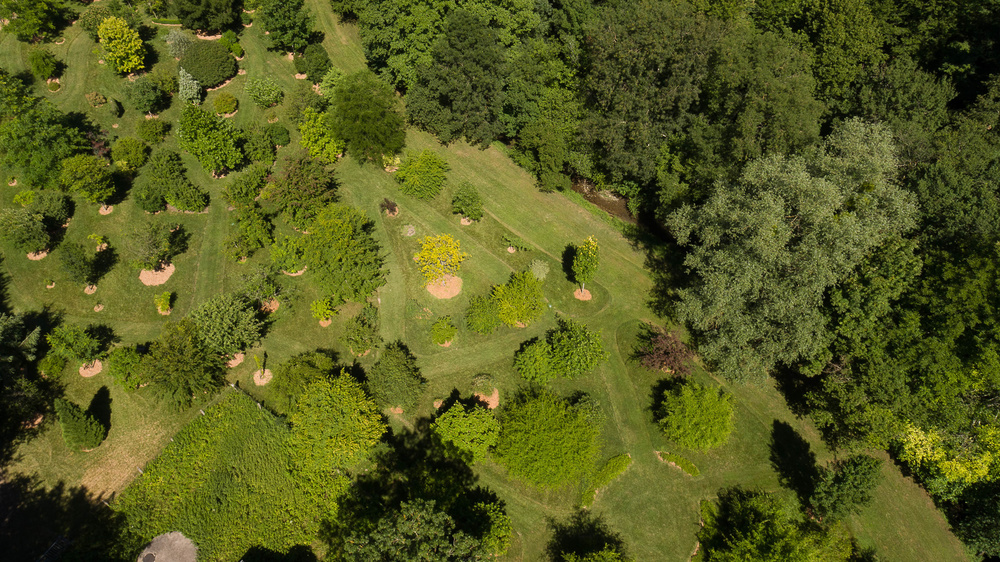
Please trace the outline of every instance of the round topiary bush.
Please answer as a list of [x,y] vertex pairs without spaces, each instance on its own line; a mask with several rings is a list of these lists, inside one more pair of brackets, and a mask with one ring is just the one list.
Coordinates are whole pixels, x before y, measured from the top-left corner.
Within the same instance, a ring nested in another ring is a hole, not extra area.
[[237,71],[237,63],[227,48],[213,41],[198,41],[186,49],[180,61],[180,67],[190,74],[202,87],[211,88],[219,85],[235,75]]
[[287,146],[290,142],[290,134],[287,128],[281,125],[275,124],[270,124],[265,127],[264,130],[270,137],[274,145],[279,146]]
[[234,113],[237,109],[238,103],[237,99],[231,94],[227,92],[222,92],[214,100],[215,113],[226,115]]

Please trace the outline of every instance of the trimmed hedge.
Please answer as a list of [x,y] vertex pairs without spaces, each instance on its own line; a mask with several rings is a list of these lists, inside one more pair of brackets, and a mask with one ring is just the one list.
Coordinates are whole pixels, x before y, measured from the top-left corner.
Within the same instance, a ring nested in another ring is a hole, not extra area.
[[625,472],[632,463],[632,458],[627,454],[622,454],[614,457],[610,458],[594,476],[589,487],[584,491],[581,503],[582,507],[587,507],[591,505],[595,499],[597,490],[606,486],[619,476]]
[[696,465],[687,459],[679,455],[661,451],[657,453],[664,462],[674,463],[679,468],[691,476],[698,476],[700,472]]

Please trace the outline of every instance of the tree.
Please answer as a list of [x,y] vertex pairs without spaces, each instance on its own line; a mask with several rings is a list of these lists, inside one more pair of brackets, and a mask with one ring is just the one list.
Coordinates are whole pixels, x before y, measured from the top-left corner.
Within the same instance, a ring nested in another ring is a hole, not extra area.
[[149,354],[145,356],[143,368],[146,378],[151,381],[157,391],[177,407],[188,406],[194,398],[215,389],[222,383],[223,367],[221,357],[202,340],[195,322],[186,318],[177,322],[168,322],[159,338],[151,345]]
[[380,162],[381,155],[394,155],[402,149],[405,143],[405,121],[399,109],[399,103],[391,88],[370,71],[364,70],[349,75],[341,79],[333,90],[330,111],[330,124],[337,137],[345,140],[348,152],[361,162],[373,161]]
[[371,234],[372,224],[364,213],[346,205],[330,204],[321,210],[309,226],[309,234],[302,238],[303,259],[318,278],[320,285],[337,301],[352,300],[361,301],[385,283],[385,273],[382,269],[384,261],[379,252],[379,246]]
[[195,106],[187,106],[182,111],[177,135],[180,146],[196,157],[206,171],[217,173],[225,172],[238,166],[243,162],[244,156],[237,144],[236,134],[228,121],[214,115],[210,112]]
[[51,240],[46,228],[43,215],[33,213],[26,209],[2,209],[0,213],[0,237],[11,243],[19,250],[27,253],[38,252],[47,249]]
[[482,199],[479,193],[471,183],[467,182],[462,182],[455,193],[452,200],[452,212],[473,221],[479,221],[483,216],[483,208]]
[[178,81],[179,85],[178,94],[181,100],[188,104],[195,105],[200,105],[203,94],[203,89],[201,84],[189,73],[181,67],[178,72]]
[[414,257],[418,267],[423,274],[427,283],[433,283],[458,273],[461,263],[468,258],[468,254],[461,251],[459,242],[449,235],[444,234],[436,236],[426,236],[419,241],[421,249]]
[[585,240],[583,244],[576,246],[571,265],[574,278],[581,286],[581,290],[585,290],[585,283],[593,279],[600,261],[599,248],[596,240],[592,235]]
[[545,340],[540,340],[536,338],[522,345],[521,349],[515,354],[514,363],[515,369],[522,378],[529,381],[542,384],[549,382],[557,375],[552,366],[553,353],[551,345]]
[[369,351],[381,343],[379,316],[378,309],[370,302],[364,306],[360,312],[345,323],[342,340],[352,353],[360,355]]
[[312,107],[307,107],[302,112],[299,124],[299,129],[301,136],[300,142],[313,158],[317,158],[327,163],[334,163],[343,153],[346,144],[338,135],[331,123],[332,119],[328,113],[315,111]]
[[411,561],[430,562],[452,562],[485,560],[487,555],[479,541],[456,529],[454,521],[446,512],[436,510],[434,501],[418,499],[402,503],[398,510],[380,519],[372,531],[364,535],[352,534],[345,542],[346,559],[358,562],[407,562]]
[[470,299],[470,303],[465,315],[467,326],[474,332],[484,335],[490,334],[498,328],[502,323],[499,317],[499,308],[497,302],[489,295],[481,295],[475,296]]
[[195,323],[201,340],[210,350],[221,355],[231,355],[247,349],[258,342],[263,331],[263,322],[257,318],[257,313],[248,298],[236,293],[226,293],[217,296],[204,303],[189,315],[190,320]]
[[491,411],[484,407],[478,406],[469,407],[459,403],[455,403],[443,414],[438,417],[431,425],[431,430],[438,434],[443,441],[447,441],[452,443],[461,450],[469,454],[473,462],[479,462],[487,459],[489,450],[496,444],[499,433],[499,423]]
[[381,0],[376,2],[366,2],[359,11],[358,20],[362,44],[370,68],[376,71],[397,90],[404,91],[412,87],[417,82],[417,68],[432,63],[431,50],[444,28],[447,13],[455,6],[450,0]]
[[217,42],[211,41],[197,41],[186,49],[179,63],[180,68],[190,74],[202,87],[209,88],[215,87],[229,79],[237,73],[237,63],[228,50]]
[[493,456],[513,476],[538,487],[554,489],[578,483],[593,470],[601,447],[600,428],[590,420],[583,409],[575,407],[565,400],[545,391],[536,394],[523,396],[507,407],[499,416],[500,432]]
[[122,249],[127,263],[136,268],[150,270],[158,269],[169,262],[176,250],[175,239],[175,234],[168,225],[162,223],[149,221],[143,221],[126,234]]
[[62,161],[60,179],[63,186],[72,191],[81,195],[90,202],[101,202],[105,201],[114,194],[115,189],[112,179],[112,173],[107,161],[97,156],[82,154],[78,154]]
[[692,283],[679,291],[678,315],[701,337],[700,351],[727,378],[759,377],[778,363],[790,365],[799,360],[822,356],[828,339],[822,305],[824,291],[849,274],[865,255],[885,240],[912,228],[917,212],[912,196],[894,183],[896,165],[890,133],[884,127],[853,120],[844,122],[827,140],[824,150],[809,161],[800,158],[768,157],[749,164],[735,187],[719,189],[700,207],[685,206],[671,214],[667,223],[680,244],[689,249],[684,263],[694,275]]
[[29,65],[32,73],[38,80],[46,80],[56,75],[59,68],[59,61],[48,51],[42,48],[34,48],[29,53]]
[[245,87],[245,91],[255,104],[264,108],[271,107],[281,102],[284,96],[283,89],[268,76],[258,78],[252,78],[248,79]]
[[386,346],[368,374],[368,386],[372,396],[382,407],[399,407],[405,410],[409,410],[414,406],[424,386],[425,382],[416,364],[416,359],[399,341]]
[[664,391],[659,410],[659,423],[666,436],[671,440],[682,446],[693,449],[706,450],[720,446],[728,440],[733,428],[733,411],[732,396],[719,389],[694,382],[680,383]]
[[494,286],[491,295],[496,307],[496,314],[500,321],[509,326],[514,326],[519,324],[528,325],[543,314],[545,307],[541,281],[528,271],[524,271],[512,274],[507,284]]
[[59,424],[62,430],[64,440],[67,446],[75,450],[89,451],[99,446],[103,442],[108,430],[93,416],[86,413],[76,404],[63,399],[56,398],[54,408],[59,420]]
[[106,361],[108,372],[114,382],[127,391],[137,390],[141,385],[147,382],[146,375],[142,367],[142,356],[134,345],[117,347],[109,353]]
[[275,203],[290,224],[301,230],[305,230],[325,206],[333,202],[336,198],[337,183],[332,175],[328,174],[322,162],[308,157],[305,153],[300,152],[286,157],[283,174],[271,180],[262,194],[262,199],[268,199]]
[[15,105],[23,107],[21,111],[8,113],[6,108],[0,109],[2,113],[11,118],[0,120],[0,151],[3,166],[18,177],[25,184],[39,188],[55,188],[58,184],[61,161],[87,148],[88,143],[80,131],[69,123],[65,115],[47,101],[36,103],[23,100],[19,104],[15,93]]
[[438,319],[431,327],[431,336],[432,342],[438,345],[446,345],[453,340],[457,332],[457,329],[452,322],[450,316],[445,316]]
[[313,84],[318,84],[331,67],[331,62],[328,53],[321,43],[314,43],[307,46],[304,50],[303,54],[306,70],[307,77]]
[[111,69],[121,74],[127,74],[145,69],[145,46],[138,32],[130,28],[127,22],[121,18],[113,16],[104,20],[99,26],[98,33],[100,43],[104,52],[104,60]]
[[312,35],[311,27],[313,22],[313,17],[310,11],[304,7],[304,0],[264,0],[259,5],[256,19],[268,33],[272,49],[280,51],[297,52],[302,52],[309,43]]
[[641,364],[648,369],[670,372],[678,376],[686,376],[690,374],[695,356],[694,352],[688,347],[672,332],[656,333],[651,334],[648,341],[638,348],[637,353],[641,358]]
[[182,58],[187,49],[197,41],[189,32],[176,29],[169,31],[163,40],[166,44],[171,56],[177,59]]
[[55,328],[45,337],[51,349],[50,353],[54,353],[67,359],[85,362],[92,362],[98,359],[103,351],[103,346],[100,340],[93,336],[90,331],[78,326],[66,324],[61,324]]
[[230,27],[238,22],[239,4],[236,0],[173,0],[173,9],[183,25],[189,29],[207,31],[219,31]]
[[131,194],[140,208],[151,213],[165,209],[166,202],[182,210],[201,211],[207,204],[208,195],[198,189],[188,180],[183,162],[177,152],[163,148],[158,148],[150,156],[146,164],[140,169]]
[[129,106],[137,111],[144,113],[152,113],[162,107],[165,101],[165,92],[159,88],[157,84],[145,74],[134,81],[126,84],[125,93],[125,101]]
[[319,381],[327,381],[333,378],[336,368],[335,362],[327,355],[317,352],[307,352],[292,357],[277,367],[275,371],[272,383],[278,406],[279,412],[287,415],[292,412],[296,403],[300,397],[304,396],[307,388]]
[[67,242],[60,245],[59,250],[61,268],[70,278],[73,282],[88,285],[93,282],[96,274],[94,261],[80,244],[72,242]]
[[500,122],[503,100],[504,51],[495,32],[474,15],[462,9],[450,12],[443,36],[435,43],[431,54],[433,63],[419,68],[416,82],[407,94],[407,106],[413,121],[435,134],[446,144],[464,136],[470,143],[485,148],[502,133],[502,126]]
[[299,470],[325,476],[330,475],[335,469],[352,467],[367,459],[372,448],[377,444],[387,428],[375,403],[365,392],[361,384],[342,371],[340,376],[333,379],[321,379],[310,384],[297,401],[294,410],[289,419],[292,429],[288,444],[293,465]]
[[584,324],[561,316],[558,320],[558,328],[548,333],[548,341],[551,347],[552,353],[551,365],[556,374],[571,379],[581,376],[590,372],[609,357],[609,353],[604,350],[602,338],[599,333],[591,332]]
[[872,493],[882,480],[881,467],[883,461],[864,454],[857,454],[840,461],[835,462],[832,469],[825,469],[809,501],[823,518],[837,521],[852,513],[859,513],[862,508],[870,504],[872,500]]
[[406,158],[400,165],[394,177],[400,186],[400,192],[422,199],[430,199],[437,196],[444,184],[449,166],[443,158],[431,150],[424,150],[418,154],[408,153]]
[[0,18],[8,22],[3,27],[3,31],[14,35],[19,41],[26,42],[47,38],[55,34],[57,25],[61,20],[62,5],[54,0],[1,0],[0,5]]
[[851,558],[852,549],[849,535],[844,529],[837,527],[827,530],[818,529],[792,519],[779,498],[773,494],[734,487],[723,490],[719,493],[718,504],[706,504],[702,511],[704,524],[698,534],[705,562],[741,560],[752,560],[764,562],[803,562],[820,559],[832,562],[845,562]]
[[149,147],[139,139],[132,137],[121,137],[115,141],[112,147],[112,159],[116,166],[122,170],[129,172],[134,172],[146,164],[149,151]]

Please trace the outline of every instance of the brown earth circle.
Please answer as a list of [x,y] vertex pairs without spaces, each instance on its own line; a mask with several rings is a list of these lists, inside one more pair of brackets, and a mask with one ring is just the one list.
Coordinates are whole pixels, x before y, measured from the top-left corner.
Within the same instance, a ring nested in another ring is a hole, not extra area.
[[441,279],[428,284],[426,288],[431,295],[438,299],[450,299],[456,296],[461,292],[462,286],[462,279],[456,276],[448,275]]
[[272,370],[266,369],[264,370],[258,370],[253,374],[253,378],[255,385],[259,386],[263,386],[269,383],[273,376]]
[[276,299],[272,299],[266,303],[262,304],[261,309],[262,312],[271,313],[277,311],[280,306],[280,302]]
[[332,319],[327,318],[329,319],[323,319],[319,321],[319,325],[322,327],[329,327],[332,323]]
[[97,285],[87,285],[84,290],[85,294],[89,294],[88,295],[96,293],[97,289]]
[[167,282],[167,281],[175,271],[175,266],[172,264],[168,264],[157,270],[142,270],[139,274],[139,278],[142,283],[147,286],[154,286],[161,285]]
[[95,312],[99,312],[103,310],[104,309],[104,305],[103,304],[99,304],[95,306],[94,309]]
[[237,353],[233,355],[232,359],[227,362],[226,366],[229,368],[234,368],[240,365],[244,361],[245,357],[245,353]]
[[284,275],[296,277],[294,276],[300,276],[305,273],[306,269],[307,271],[307,266],[304,266],[301,270],[294,272],[288,272],[284,270],[281,271]]
[[499,388],[494,388],[492,394],[488,396],[484,394],[478,393],[474,395],[487,404],[488,409],[494,409],[498,407],[500,401],[499,392]]
[[462,217],[460,221],[461,225],[467,226],[473,224],[474,221],[465,217]]
[[516,248],[512,247],[514,246],[510,246],[507,248],[507,252],[512,254],[516,252]]
[[452,341],[449,341],[442,344],[437,344],[441,347],[447,348],[451,346],[452,345]]
[[48,250],[41,250],[43,251],[28,253],[27,256],[28,259],[34,261],[38,261],[45,258],[48,254]]
[[79,370],[80,376],[87,378],[92,377],[98,374],[102,371],[103,367],[101,360],[97,360],[92,363],[82,365]]
[[578,300],[584,301],[588,301],[592,299],[592,296],[589,290],[583,289],[583,290],[577,288],[574,292],[574,297]]

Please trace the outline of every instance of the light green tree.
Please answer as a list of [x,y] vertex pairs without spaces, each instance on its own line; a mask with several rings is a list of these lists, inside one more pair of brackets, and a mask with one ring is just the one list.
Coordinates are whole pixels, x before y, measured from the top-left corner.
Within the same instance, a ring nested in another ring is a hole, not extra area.
[[575,251],[571,264],[574,280],[580,284],[581,290],[585,290],[585,283],[592,280],[596,272],[600,259],[599,252],[599,248],[595,237],[590,236],[581,244],[575,247]]
[[107,161],[97,156],[85,154],[79,154],[63,160],[60,175],[61,184],[69,190],[79,194],[89,201],[97,203],[105,201],[114,194],[114,185],[112,181],[112,173]]
[[431,429],[440,436],[442,440],[451,442],[460,449],[470,454],[473,463],[486,460],[490,448],[494,446],[499,434],[499,423],[491,411],[484,407],[478,406],[467,407],[460,403],[456,403],[431,424]]
[[665,391],[660,406],[660,415],[659,424],[667,437],[682,446],[693,449],[706,450],[720,446],[728,440],[733,428],[733,411],[732,396],[719,389],[693,382],[686,382]]
[[109,67],[119,73],[124,74],[135,72],[144,69],[145,47],[138,32],[130,28],[127,22],[121,18],[113,16],[104,20],[100,25],[98,31],[99,40],[104,52],[104,58]]
[[424,237],[419,241],[421,248],[414,258],[427,283],[438,281],[448,276],[453,276],[457,274],[462,263],[469,255],[461,251],[460,242],[447,234]]

